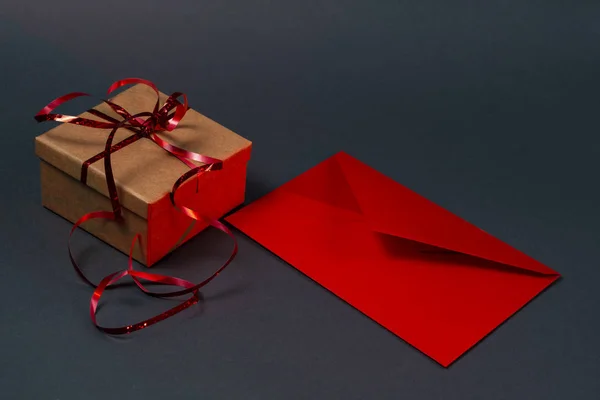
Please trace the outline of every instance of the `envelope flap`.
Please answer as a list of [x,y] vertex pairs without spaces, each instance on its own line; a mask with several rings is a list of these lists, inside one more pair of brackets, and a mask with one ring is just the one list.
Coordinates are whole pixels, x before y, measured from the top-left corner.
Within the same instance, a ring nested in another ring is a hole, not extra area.
[[357,202],[373,231],[400,237],[457,252],[547,275],[557,275],[556,272],[498,239],[389,178],[381,173],[343,152],[333,156],[341,168]]
[[334,158],[329,158],[281,186],[280,189],[289,192],[318,201],[336,209],[358,215],[362,215],[362,211],[359,205],[340,165]]

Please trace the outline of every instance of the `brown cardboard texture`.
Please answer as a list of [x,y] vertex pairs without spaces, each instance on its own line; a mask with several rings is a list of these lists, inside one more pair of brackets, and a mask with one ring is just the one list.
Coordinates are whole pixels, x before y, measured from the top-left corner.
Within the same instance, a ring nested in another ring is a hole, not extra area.
[[[134,258],[146,266],[152,265],[179,244],[186,241],[206,227],[206,223],[198,221],[191,227],[193,220],[172,207],[168,195],[177,179],[189,169],[185,164],[148,139],[143,138],[111,154],[111,160],[119,199],[124,208],[124,221],[120,223],[103,220],[86,222],[82,228],[127,254],[135,233],[142,234],[142,248],[134,251]],[[36,155],[41,159],[42,204],[73,223],[86,213],[99,210],[111,210],[104,170],[104,160],[97,161],[88,167],[87,186],[79,181],[82,164],[88,159],[104,150],[106,139],[111,130],[93,128],[64,123],[37,137],[35,144]],[[190,108],[174,131],[157,133],[162,139],[187,150],[223,160],[223,169],[201,173],[197,178],[190,179],[177,191],[177,202],[211,218],[219,218],[244,201],[246,167],[251,151],[251,142]],[[137,85],[110,99],[132,114],[153,110],[157,95],[149,86]],[[113,145],[134,133],[126,129],[119,129],[114,137]],[[107,104],[101,103],[96,109],[117,119],[122,120]],[[102,119],[84,112],[81,117],[97,120]],[[160,93],[161,106],[168,97]]]

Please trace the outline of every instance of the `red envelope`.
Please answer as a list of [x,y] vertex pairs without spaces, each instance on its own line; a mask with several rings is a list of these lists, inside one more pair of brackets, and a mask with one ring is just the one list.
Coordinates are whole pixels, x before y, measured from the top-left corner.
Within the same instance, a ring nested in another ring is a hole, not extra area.
[[380,173],[345,153],[339,153],[228,217],[231,224],[354,307],[444,366],[449,365],[557,279],[558,273]]

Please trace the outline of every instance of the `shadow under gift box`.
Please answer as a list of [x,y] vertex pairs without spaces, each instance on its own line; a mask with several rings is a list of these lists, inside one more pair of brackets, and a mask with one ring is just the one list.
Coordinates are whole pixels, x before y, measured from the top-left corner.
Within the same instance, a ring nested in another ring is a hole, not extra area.
[[[136,232],[142,235],[142,246],[136,246],[133,255],[134,259],[147,266],[151,266],[175,248],[206,228],[208,224],[202,221],[194,222],[170,203],[169,194],[176,180],[190,168],[150,140],[143,138],[111,154],[112,166],[120,202],[123,207],[123,222],[117,222],[101,219],[90,220],[80,227],[128,255]],[[80,181],[82,163],[104,150],[109,129],[99,129],[63,123],[36,138],[35,150],[41,164],[41,189],[43,205],[72,222],[93,211],[112,209],[104,171],[104,160],[99,160],[88,167],[87,186]],[[195,178],[191,178],[177,190],[176,203],[193,209],[204,216],[216,219],[244,202],[247,163],[250,157],[252,143],[190,108],[174,131],[157,133],[163,139],[186,150],[223,160],[223,169],[201,173]],[[148,86],[136,85],[110,99],[132,114],[153,110],[156,99],[156,93]],[[108,105],[102,103],[94,108],[116,119],[123,120]],[[133,134],[129,129],[118,129],[114,139],[115,144]],[[98,120],[102,119],[84,112],[80,117]],[[167,96],[160,92],[160,105],[164,104]],[[193,162],[199,166],[203,163]]]

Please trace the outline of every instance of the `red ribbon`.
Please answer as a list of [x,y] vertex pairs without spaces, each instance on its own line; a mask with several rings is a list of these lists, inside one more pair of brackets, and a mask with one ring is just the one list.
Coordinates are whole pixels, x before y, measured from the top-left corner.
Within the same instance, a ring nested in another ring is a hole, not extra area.
[[[121,87],[130,84],[144,84],[152,88],[157,94],[157,100],[152,112],[144,112],[133,115],[120,106],[108,100],[101,100],[124,119],[120,121],[94,109],[86,111],[105,120],[106,122],[78,117],[51,113],[56,107],[75,98],[89,95],[85,93],[76,92],[65,95],[54,100],[36,114],[35,119],[40,122],[49,120],[102,129],[112,129],[107,138],[104,151],[83,162],[80,181],[86,184],[88,165],[104,159],[106,180],[113,211],[96,211],[84,215],[74,224],[69,234],[68,249],[71,262],[77,274],[89,285],[95,288],[90,304],[90,313],[92,321],[97,328],[109,334],[121,334],[130,333],[147,327],[170,317],[197,303],[199,299],[199,289],[211,281],[231,263],[237,253],[237,243],[233,234],[226,226],[217,220],[207,218],[190,208],[179,205],[175,201],[177,189],[186,181],[192,177],[208,171],[222,169],[223,165],[221,160],[185,150],[169,143],[157,136],[156,132],[174,130],[188,110],[187,95],[177,92],[170,95],[163,106],[159,108],[159,91],[152,82],[137,78],[128,78],[113,83],[108,90],[108,94]],[[136,234],[131,245],[128,268],[108,275],[97,284],[88,279],[76,262],[71,251],[71,238],[75,230],[88,220],[95,219],[106,219],[118,222],[122,222],[122,207],[119,201],[111,163],[111,154],[143,137],[149,139],[191,168],[175,182],[170,193],[170,199],[173,206],[194,220],[203,220],[212,226],[228,234],[234,241],[234,248],[228,260],[208,278],[197,284],[178,278],[134,270],[132,254],[137,241],[141,244],[141,234]],[[96,317],[98,304],[102,295],[107,288],[129,275],[141,291],[148,295],[156,297],[171,297],[192,294],[187,300],[165,312],[141,322],[121,327],[104,327],[98,324]],[[177,286],[183,289],[169,292],[153,292],[143,285],[142,280],[165,285]],[[134,133],[115,145],[111,144],[119,128],[126,128]],[[191,160],[205,163],[198,167]],[[183,97],[183,103],[176,99]]]

